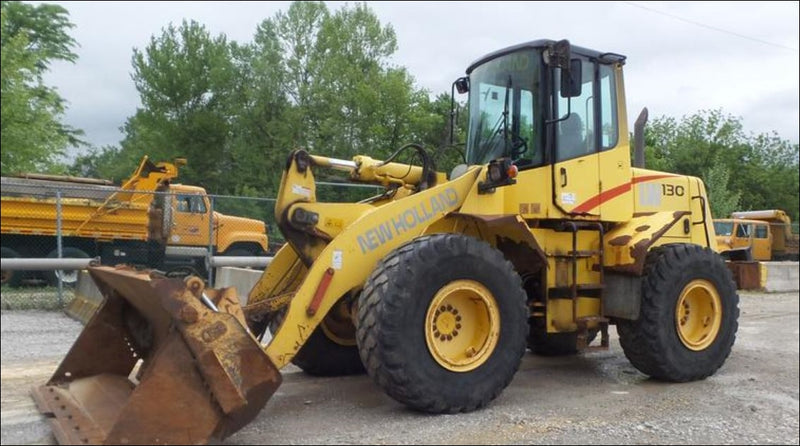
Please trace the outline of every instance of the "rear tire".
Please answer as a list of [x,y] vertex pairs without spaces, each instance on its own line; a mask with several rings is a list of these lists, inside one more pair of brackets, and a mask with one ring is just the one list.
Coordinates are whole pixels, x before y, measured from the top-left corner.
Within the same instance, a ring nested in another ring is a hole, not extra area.
[[618,320],[617,327],[621,345],[627,358],[640,371],[655,378],[667,381],[682,382],[704,379],[719,369],[731,352],[738,326],[738,297],[732,275],[719,255],[707,248],[684,244],[655,248],[649,253],[642,282],[642,297],[640,315],[636,321]]
[[[24,271],[2,270],[2,285],[6,285],[12,287],[17,287],[21,284],[24,273]],[[19,258],[20,256],[16,250],[6,247],[0,247],[0,257],[5,258]]]
[[[75,270],[53,270],[45,271],[45,276],[48,284],[52,286],[58,286],[59,275],[62,279],[62,282],[65,286],[74,287],[77,283],[79,275],[79,269]],[[77,258],[86,259],[91,257],[81,249],[72,247],[64,247],[62,250],[62,258]],[[58,258],[58,250],[53,250],[48,254],[47,258]]]
[[520,364],[526,345],[528,310],[519,275],[501,253],[483,241],[457,234],[442,234],[417,238],[392,252],[379,263],[369,278],[359,301],[357,332],[359,352],[370,376],[391,397],[415,410],[433,413],[469,412],[484,406],[498,396],[511,381]]

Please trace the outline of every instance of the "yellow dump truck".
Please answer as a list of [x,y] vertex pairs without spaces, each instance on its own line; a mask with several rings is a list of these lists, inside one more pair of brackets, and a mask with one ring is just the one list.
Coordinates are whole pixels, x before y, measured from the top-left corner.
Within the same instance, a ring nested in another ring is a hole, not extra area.
[[[62,258],[100,258],[105,265],[130,264],[162,270],[169,275],[205,274],[206,254],[223,255],[252,256],[265,254],[269,246],[264,221],[224,215],[212,211],[206,191],[201,187],[170,183],[178,176],[178,168],[186,162],[182,159],[155,164],[145,156],[132,175],[119,187],[110,181],[86,178],[33,174],[2,178],[2,207],[0,225],[3,258],[58,258],[57,233],[62,233]],[[60,277],[68,283],[77,279],[75,272],[53,271],[30,273],[3,271],[2,284],[17,285],[24,280],[45,280],[53,285]]]
[[715,219],[714,223],[719,251],[726,257],[734,261],[747,261],[798,260],[798,235],[792,233],[790,217],[783,210],[758,210],[732,213],[730,218],[724,219]]

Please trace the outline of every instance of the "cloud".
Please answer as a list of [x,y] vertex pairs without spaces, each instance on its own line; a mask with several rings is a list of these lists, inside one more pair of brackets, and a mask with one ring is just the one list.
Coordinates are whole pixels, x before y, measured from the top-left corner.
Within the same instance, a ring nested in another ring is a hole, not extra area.
[[[399,48],[390,62],[407,68],[419,84],[434,95],[449,91],[452,81],[463,74],[466,67],[482,55],[507,46],[541,38],[568,39],[575,45],[627,55],[625,74],[630,123],[646,105],[652,116],[681,116],[705,109],[721,109],[727,113],[743,117],[744,130],[759,133],[775,130],[782,137],[798,143],[798,66],[799,19],[797,2],[492,2],[367,2],[384,24],[391,24],[397,33]],[[177,24],[188,18],[206,25],[212,34],[225,33],[229,39],[243,43],[251,40],[258,23],[289,7],[290,2],[60,2],[70,13],[70,20],[76,24],[73,35],[80,45],[77,64],[57,64],[46,78],[71,104],[65,118],[70,125],[86,130],[88,139],[96,145],[115,144],[123,137],[117,130],[139,105],[138,96],[130,77],[132,48],[144,48],[152,35],[157,35],[171,22]],[[327,2],[333,11],[346,3]]]

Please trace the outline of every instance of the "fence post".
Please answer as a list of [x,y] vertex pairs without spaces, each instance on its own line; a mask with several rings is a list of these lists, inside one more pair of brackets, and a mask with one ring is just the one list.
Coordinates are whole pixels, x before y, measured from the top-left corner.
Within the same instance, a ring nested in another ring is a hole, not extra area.
[[[56,189],[56,216],[57,248],[57,254],[59,259],[61,259],[63,254],[62,225],[62,212],[61,191]],[[59,307],[63,307],[63,274],[59,274],[57,269],[54,273],[58,280],[58,289],[57,294]]]
[[209,265],[211,265],[211,256],[215,255],[214,250],[214,218],[215,198],[213,195],[209,195],[209,203],[210,207],[209,218],[209,240],[207,256],[205,260],[205,265],[207,265],[207,278],[209,286],[213,286],[213,268]]

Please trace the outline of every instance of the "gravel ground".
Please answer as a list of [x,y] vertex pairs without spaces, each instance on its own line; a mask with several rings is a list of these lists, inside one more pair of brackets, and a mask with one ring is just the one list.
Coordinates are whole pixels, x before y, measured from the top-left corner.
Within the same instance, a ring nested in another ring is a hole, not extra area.
[[[514,380],[498,399],[483,410],[467,414],[434,416],[411,412],[389,398],[365,376],[334,378],[311,378],[291,366],[284,369],[284,383],[253,422],[220,444],[687,444],[798,444],[800,343],[798,309],[800,301],[798,293],[767,294],[742,292],[740,325],[734,351],[720,370],[706,380],[682,384],[670,384],[651,380],[632,367],[623,354],[612,328],[610,350],[559,358],[545,358],[527,354]],[[46,381],[81,330],[80,324],[56,312],[2,312],[2,444],[54,444],[44,419],[36,411],[27,393],[31,386]]]

